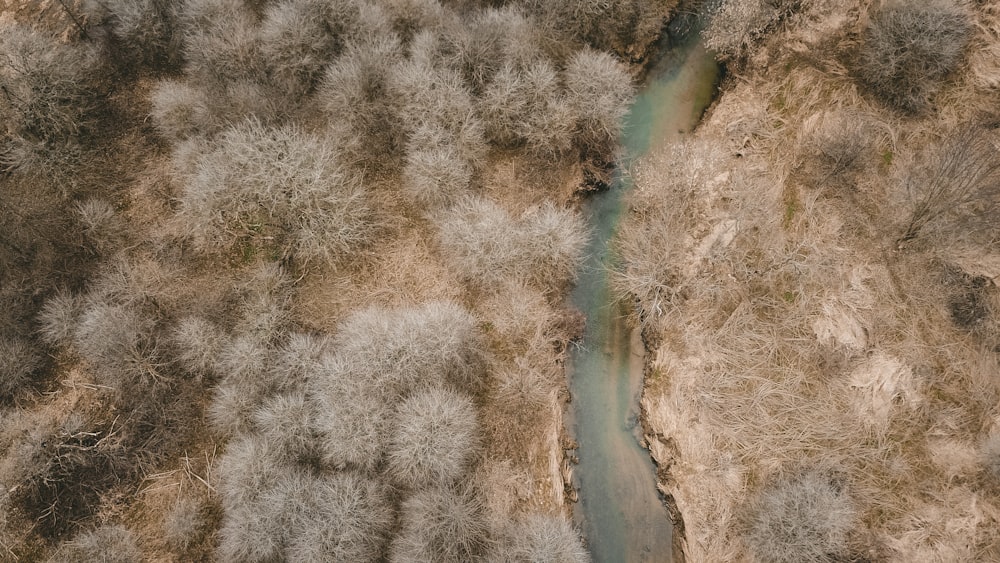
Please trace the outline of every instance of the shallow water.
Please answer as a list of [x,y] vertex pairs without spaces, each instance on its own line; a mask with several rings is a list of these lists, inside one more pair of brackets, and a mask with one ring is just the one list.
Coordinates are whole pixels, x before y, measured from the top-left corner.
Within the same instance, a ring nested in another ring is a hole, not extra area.
[[[655,468],[646,450],[640,446],[639,401],[642,385],[643,347],[639,338],[629,329],[610,292],[607,273],[614,266],[608,243],[615,231],[623,208],[622,195],[631,187],[627,177],[620,177],[609,190],[590,196],[582,209],[593,232],[571,301],[588,317],[583,342],[571,353],[572,431],[579,445],[574,481],[580,493],[574,519],[581,525],[595,563],[642,562],[665,562],[671,560],[671,521],[656,486]],[[718,77],[718,66],[696,37],[676,46],[665,48],[629,112],[622,142],[626,150],[626,163],[658,145],[671,142],[692,129],[711,100]]]

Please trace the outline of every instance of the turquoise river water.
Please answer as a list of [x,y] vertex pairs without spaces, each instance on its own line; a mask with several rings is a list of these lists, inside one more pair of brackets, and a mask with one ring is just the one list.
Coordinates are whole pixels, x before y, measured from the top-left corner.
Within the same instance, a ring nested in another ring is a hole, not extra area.
[[[641,393],[644,349],[640,340],[628,327],[609,289],[608,273],[615,263],[609,244],[623,210],[623,195],[631,187],[627,175],[620,175],[611,189],[589,196],[582,209],[593,232],[586,258],[570,300],[588,318],[583,341],[571,354],[572,432],[577,441],[579,462],[574,471],[574,483],[579,489],[579,501],[575,508],[575,519],[582,528],[595,563],[671,562],[671,521],[657,486],[655,468],[646,450],[640,446],[639,401]],[[674,141],[694,128],[712,98],[719,73],[716,63],[694,34],[679,44],[664,47],[628,114],[623,139],[626,154],[624,166],[657,146]]]

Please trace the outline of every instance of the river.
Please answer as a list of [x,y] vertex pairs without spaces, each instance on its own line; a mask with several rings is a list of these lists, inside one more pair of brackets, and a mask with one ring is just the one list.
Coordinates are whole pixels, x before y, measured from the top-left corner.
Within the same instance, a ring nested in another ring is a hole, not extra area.
[[[658,489],[655,469],[648,452],[640,444],[639,402],[642,386],[644,349],[640,339],[630,330],[610,291],[608,271],[615,266],[609,245],[623,210],[623,195],[631,186],[627,175],[619,174],[612,188],[588,197],[582,209],[593,232],[571,299],[574,306],[587,316],[585,335],[570,357],[572,405],[571,430],[579,445],[574,480],[580,496],[573,516],[584,532],[594,563],[671,562],[672,541],[670,517]],[[664,38],[659,57],[641,88],[627,117],[622,142],[626,154],[623,167],[655,146],[674,141],[697,124],[714,93],[719,71],[712,55],[703,48],[695,32],[672,46]]]

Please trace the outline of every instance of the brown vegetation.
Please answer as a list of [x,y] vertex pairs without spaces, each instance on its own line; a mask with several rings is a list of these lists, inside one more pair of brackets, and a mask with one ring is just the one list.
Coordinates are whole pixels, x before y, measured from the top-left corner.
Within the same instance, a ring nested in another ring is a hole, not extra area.
[[[691,561],[930,561],[995,559],[1000,506],[991,462],[997,423],[996,287],[995,214],[998,156],[995,84],[984,79],[987,55],[998,47],[998,12],[984,4],[815,2],[789,3],[797,9],[763,19],[729,19],[731,14],[774,10],[781,2],[725,2],[706,32],[731,71],[719,98],[694,136],[650,154],[636,164],[629,213],[618,239],[624,267],[616,281],[652,349],[643,403],[651,449],[661,465],[661,484],[673,496],[684,525],[681,545]],[[752,25],[745,35],[720,35],[721,25]]]
[[[632,89],[624,66],[601,48],[638,56],[661,29],[666,10],[656,1],[580,10],[523,3],[416,0],[302,0],[72,1],[5,4],[0,45],[0,110],[8,126],[0,137],[0,294],[7,305],[0,319],[0,557],[20,560],[325,561],[532,559],[535,553],[586,560],[577,534],[562,518],[562,476],[548,471],[561,457],[562,356],[577,327],[561,300],[578,264],[585,233],[578,214],[566,207],[586,160],[609,162]],[[508,524],[540,511],[548,514],[542,533]],[[613,16],[613,38],[597,23]],[[469,224],[482,214],[491,224]]]

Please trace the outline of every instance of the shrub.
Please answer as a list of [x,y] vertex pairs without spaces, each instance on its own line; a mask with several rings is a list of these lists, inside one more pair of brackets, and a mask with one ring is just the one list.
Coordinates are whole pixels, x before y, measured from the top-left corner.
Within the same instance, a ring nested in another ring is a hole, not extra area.
[[442,26],[447,17],[448,13],[437,0],[385,0],[381,2],[393,31],[407,44],[420,30],[433,29]]
[[824,115],[823,120],[807,138],[805,144],[812,156],[810,164],[815,168],[815,181],[820,185],[831,183],[835,185],[849,178],[863,169],[866,163],[866,157],[876,153],[874,133],[862,117],[848,113]]
[[42,367],[43,359],[36,348],[26,339],[16,337],[12,338],[0,338],[0,398],[12,396],[24,386],[35,372]]
[[642,48],[644,43],[652,41],[661,29],[665,17],[673,6],[662,0],[619,0],[612,2],[601,0],[522,0],[521,4],[532,14],[536,15],[550,33],[566,34],[597,49],[615,52],[621,56],[631,52],[634,47]]
[[503,147],[515,147],[527,143],[535,152],[545,155],[556,155],[565,151],[571,146],[575,123],[575,116],[561,92],[557,73],[550,63],[540,60],[524,68],[506,64],[494,76],[479,101],[479,111],[483,118],[487,137],[493,144]]
[[457,486],[447,486],[418,491],[403,502],[400,520],[400,531],[391,544],[389,560],[395,563],[415,561],[434,561],[444,563],[475,561],[481,556],[490,544],[489,530],[484,507],[481,500],[473,490]]
[[197,498],[190,496],[181,496],[177,501],[166,513],[163,524],[163,536],[168,546],[177,550],[186,550],[199,541],[205,532],[209,524],[203,503]]
[[627,112],[633,93],[631,79],[620,63],[606,53],[585,49],[573,56],[566,68],[564,78],[571,105],[577,116],[576,129],[578,137],[584,148],[599,154],[607,154],[616,146],[621,132],[622,120]]
[[73,342],[80,354],[91,364],[99,383],[120,392],[125,391],[130,385],[145,380],[159,378],[160,357],[154,335],[154,322],[129,305],[119,305],[101,301],[92,301],[84,307],[73,335]]
[[905,193],[910,212],[903,234],[897,241],[902,244],[929,230],[939,238],[958,239],[982,232],[996,230],[995,215],[1000,195],[1000,157],[997,153],[997,138],[992,133],[974,126],[966,126],[953,133],[938,145],[931,148],[924,165],[916,167],[904,182]]
[[250,427],[250,419],[253,413],[263,402],[266,398],[282,389],[282,382],[274,381],[268,368],[270,348],[251,336],[239,336],[234,338],[223,347],[220,356],[218,366],[223,378],[216,389],[207,411],[208,419],[215,430],[223,436],[230,436],[247,431]]
[[375,230],[372,211],[363,188],[345,173],[337,161],[333,148],[319,138],[302,132],[293,127],[271,128],[251,119],[224,132],[218,140],[216,149],[198,159],[180,198],[180,217],[189,228],[194,244],[203,250],[234,249],[238,244],[271,247],[283,254],[293,253],[304,262],[315,260],[335,265],[372,240]]
[[290,318],[290,310],[292,295],[292,283],[285,270],[279,263],[267,262],[255,266],[248,279],[239,286],[238,321],[237,328],[240,333],[254,337],[263,343],[273,343],[286,333]]
[[68,46],[19,24],[5,23],[0,28],[0,51],[4,56],[0,66],[0,86],[5,94],[0,97],[0,113],[7,125],[7,130],[14,135],[32,141],[57,140],[77,134],[85,124],[88,111],[93,107],[94,87],[97,78],[98,58],[94,51],[84,45]]
[[261,56],[257,18],[242,0],[189,0],[182,4],[181,24],[183,31],[185,69],[191,79],[213,90],[222,89],[227,82],[240,80],[252,82],[266,80],[266,69]]
[[247,507],[256,504],[265,492],[271,490],[283,476],[287,475],[294,464],[294,460],[288,458],[285,451],[258,435],[249,434],[237,437],[227,443],[225,451],[218,460],[217,473],[219,479],[217,487],[223,509],[227,515],[242,507]]
[[390,92],[388,82],[391,69],[402,60],[401,46],[395,36],[384,36],[362,43],[349,45],[345,53],[329,66],[316,92],[316,98],[328,117],[331,129],[331,137],[335,139],[343,161],[356,169],[379,172],[392,172],[399,169],[404,141],[403,129],[399,126],[396,108],[401,102]]
[[214,374],[218,372],[219,368],[220,355],[225,344],[225,338],[220,328],[200,317],[190,316],[182,319],[174,329],[171,338],[175,351],[175,358],[185,370],[193,374]]
[[323,461],[326,465],[338,469],[354,468],[366,472],[372,472],[381,464],[385,451],[392,412],[392,399],[371,380],[370,366],[364,365],[363,360],[354,361],[332,356],[325,359],[323,366],[309,382],[309,389],[316,402],[317,415],[314,422]]
[[463,391],[474,393],[482,388],[484,371],[483,343],[475,318],[460,306],[449,302],[430,302],[420,306],[398,309],[368,308],[354,313],[342,323],[334,340],[334,348],[345,358],[349,358],[357,370],[363,370],[366,378],[386,393],[389,400],[394,400],[422,387],[430,387],[448,383]]
[[952,0],[929,0],[925,2],[890,2],[874,12],[864,33],[864,42],[861,49],[858,71],[862,79],[880,98],[903,111],[916,112],[926,107],[928,97],[942,79],[959,65],[972,32],[972,24],[967,10]]
[[77,204],[76,209],[86,240],[96,252],[106,254],[118,247],[125,237],[125,226],[110,203],[103,199],[91,198]]
[[580,536],[565,518],[540,514],[532,514],[512,525],[490,560],[493,563],[525,563],[536,562],[571,563],[589,563],[591,559],[582,542]]
[[71,341],[78,317],[81,312],[83,303],[81,299],[65,291],[60,290],[46,300],[38,315],[39,333],[43,341],[54,346],[67,346]]
[[284,556],[289,561],[300,561],[304,563],[318,563],[331,561],[370,562],[380,561],[390,532],[395,522],[395,514],[383,487],[376,481],[354,473],[337,473],[327,476],[314,476],[303,473],[297,473],[279,482],[269,501],[284,507],[281,523],[288,535]]
[[477,452],[479,440],[476,408],[466,396],[444,389],[430,389],[414,395],[406,400],[397,410],[387,452],[388,473],[396,484],[414,489],[433,485],[448,484],[456,481],[468,470]]
[[289,335],[287,341],[280,346],[272,360],[271,367],[275,380],[288,382],[289,387],[297,387],[304,383],[322,367],[322,360],[329,348],[329,340],[324,336],[295,332]]
[[281,561],[282,549],[286,533],[278,519],[280,512],[272,505],[261,503],[255,503],[226,509],[218,535],[216,554],[216,561],[238,561],[248,563],[267,563],[273,561]]
[[157,65],[162,64],[172,65],[179,62],[181,45],[179,28],[180,3],[167,0],[103,0],[97,4],[106,12],[91,15],[105,15],[109,18],[114,34],[122,44],[120,52],[135,58],[139,62]]
[[418,129],[409,142],[403,172],[403,189],[405,194],[421,206],[432,209],[443,208],[453,203],[466,193],[471,183],[473,172],[472,166],[466,161],[446,131],[439,128],[425,126]]
[[760,493],[750,508],[750,520],[746,538],[747,544],[759,560],[770,562],[823,562],[835,557],[846,555],[848,536],[856,522],[856,513],[853,502],[842,487],[832,482],[828,476],[812,472],[789,478],[782,478]]
[[242,561],[263,562],[280,560],[290,531],[287,527],[289,511],[292,507],[285,499],[288,485],[301,483],[302,470],[298,469],[286,449],[258,435],[245,435],[229,442],[218,464],[219,485],[218,490],[224,511],[222,525],[219,531],[217,558],[222,561]]
[[[401,101],[399,115],[407,133],[412,134],[422,127],[440,128],[451,135],[464,160],[478,166],[483,158],[486,148],[482,124],[475,114],[474,98],[458,72],[446,67],[434,66],[413,56],[410,60],[394,66],[389,77],[390,94]],[[415,43],[420,41],[419,35]]]
[[786,17],[801,4],[803,0],[723,0],[711,12],[707,26],[702,33],[706,47],[716,52],[721,60],[738,62],[748,57],[752,51],[778,23],[782,18]]
[[121,525],[106,525],[90,531],[81,533],[58,549],[51,561],[55,563],[90,563],[94,562],[111,563],[139,563],[143,560],[142,553],[131,531]]
[[343,49],[343,37],[354,24],[356,9],[353,2],[331,2],[320,0],[284,0],[268,6],[260,30],[261,54],[268,68],[271,82],[288,95],[297,98],[312,91],[321,71]]
[[203,89],[185,82],[168,79],[157,82],[151,95],[152,107],[151,115],[158,132],[169,140],[180,140],[200,133],[205,134],[214,132],[218,127],[215,121],[215,117],[211,112],[208,96]]
[[317,459],[317,439],[313,432],[315,413],[314,405],[306,399],[303,392],[282,393],[266,400],[255,410],[252,416],[254,428],[261,437],[290,458],[306,462]]
[[578,215],[570,211],[560,210],[549,204],[528,211],[518,220],[511,219],[507,212],[491,201],[480,198],[465,198],[439,220],[438,242],[449,263],[467,280],[480,287],[495,288],[510,280],[529,283],[545,290],[551,290],[571,280],[581,259],[586,237],[582,221]]
[[532,20],[528,19],[515,6],[499,8],[490,8],[477,13],[470,18],[455,21],[442,29],[442,34],[434,59],[459,71],[473,94],[481,94],[499,69],[506,64],[518,67],[527,66],[539,59],[539,31]]

